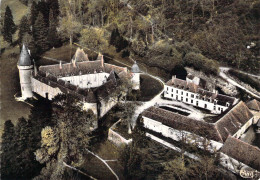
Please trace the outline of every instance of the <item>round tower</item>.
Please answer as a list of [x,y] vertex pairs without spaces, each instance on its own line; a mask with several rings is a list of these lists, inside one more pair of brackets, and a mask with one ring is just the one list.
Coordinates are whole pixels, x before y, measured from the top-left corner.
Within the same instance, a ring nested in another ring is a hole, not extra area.
[[21,90],[22,99],[25,99],[33,97],[31,81],[31,78],[33,69],[33,65],[31,60],[30,55],[27,48],[23,45],[17,66],[19,70],[19,74]]
[[131,70],[132,74],[132,84],[134,85],[131,87],[135,90],[139,90],[140,88],[140,71],[139,67],[136,62],[135,60],[135,63],[133,65]]

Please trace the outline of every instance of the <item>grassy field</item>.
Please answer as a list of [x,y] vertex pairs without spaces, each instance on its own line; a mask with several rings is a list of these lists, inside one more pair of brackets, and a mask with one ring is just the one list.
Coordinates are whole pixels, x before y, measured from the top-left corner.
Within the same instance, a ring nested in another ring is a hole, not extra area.
[[[105,165],[105,164],[98,159],[94,156],[90,154],[86,160],[86,161],[82,167],[82,170],[87,173],[98,179],[112,179],[110,180],[116,179],[114,175],[111,172]],[[94,147],[92,147],[92,151],[103,159],[106,160],[117,160],[119,157],[119,149],[113,144],[109,141],[104,141],[106,142],[101,141],[103,142],[97,144],[96,143]],[[123,168],[118,161],[110,161],[112,162],[107,162],[109,165],[115,172],[119,177],[120,179],[124,179],[123,176]]]
[[14,22],[17,26],[19,23],[21,18],[26,14],[27,14],[28,11],[28,7],[23,4],[18,0],[2,0],[1,5],[1,12],[4,12],[7,5],[9,6],[12,12],[14,20]]
[[163,89],[163,85],[157,80],[147,75],[142,75],[144,74],[140,75],[140,88],[141,94],[139,98],[137,99],[140,101],[148,101],[150,100],[156,95]]

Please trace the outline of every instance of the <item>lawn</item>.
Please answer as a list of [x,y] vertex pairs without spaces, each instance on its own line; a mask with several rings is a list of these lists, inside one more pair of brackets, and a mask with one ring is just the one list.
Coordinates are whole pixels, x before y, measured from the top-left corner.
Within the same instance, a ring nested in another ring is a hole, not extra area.
[[17,26],[19,24],[20,20],[23,16],[27,14],[28,10],[28,7],[23,4],[18,0],[2,0],[1,5],[1,12],[4,12],[7,5],[9,6],[12,12],[13,18],[14,18],[14,22]]
[[[82,167],[82,171],[83,171],[98,179],[112,179],[110,180],[116,179],[115,177],[107,167],[106,165],[93,155],[89,154],[83,166]],[[92,151],[103,159],[106,160],[118,160],[119,156],[119,149],[110,142],[106,140],[92,146]],[[106,163],[110,164],[109,165],[115,172],[119,177],[120,179],[124,179],[123,176],[123,169],[119,162],[117,161],[111,161]]]
[[152,99],[154,97],[163,89],[163,85],[157,80],[148,75],[142,74],[140,76],[140,96],[136,99],[139,101],[148,101]]

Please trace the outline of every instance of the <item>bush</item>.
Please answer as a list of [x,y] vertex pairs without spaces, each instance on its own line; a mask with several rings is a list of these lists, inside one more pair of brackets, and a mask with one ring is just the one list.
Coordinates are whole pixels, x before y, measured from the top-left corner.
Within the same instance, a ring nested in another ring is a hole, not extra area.
[[212,60],[213,59],[209,59],[202,55],[203,54],[193,52],[189,52],[184,58],[184,62],[186,66],[190,66],[197,70],[200,70],[206,73],[207,74],[217,74],[218,72],[219,66],[217,62]]
[[247,75],[239,72],[235,70],[230,69],[228,72],[233,76],[237,78],[241,81],[245,83],[250,85],[250,86],[254,88],[258,91],[260,91],[260,85],[259,81],[258,81]]

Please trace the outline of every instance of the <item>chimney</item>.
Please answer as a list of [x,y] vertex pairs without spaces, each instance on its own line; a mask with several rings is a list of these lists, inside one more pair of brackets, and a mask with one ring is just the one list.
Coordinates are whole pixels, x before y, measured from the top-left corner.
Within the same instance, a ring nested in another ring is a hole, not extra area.
[[104,67],[104,62],[103,55],[101,55],[101,66]]
[[176,75],[173,75],[172,77],[172,81],[173,83],[174,79],[176,79]]
[[62,62],[60,61],[59,65],[59,69],[62,69]]
[[73,62],[72,60],[73,66],[75,69],[76,67],[76,60],[74,60]]

